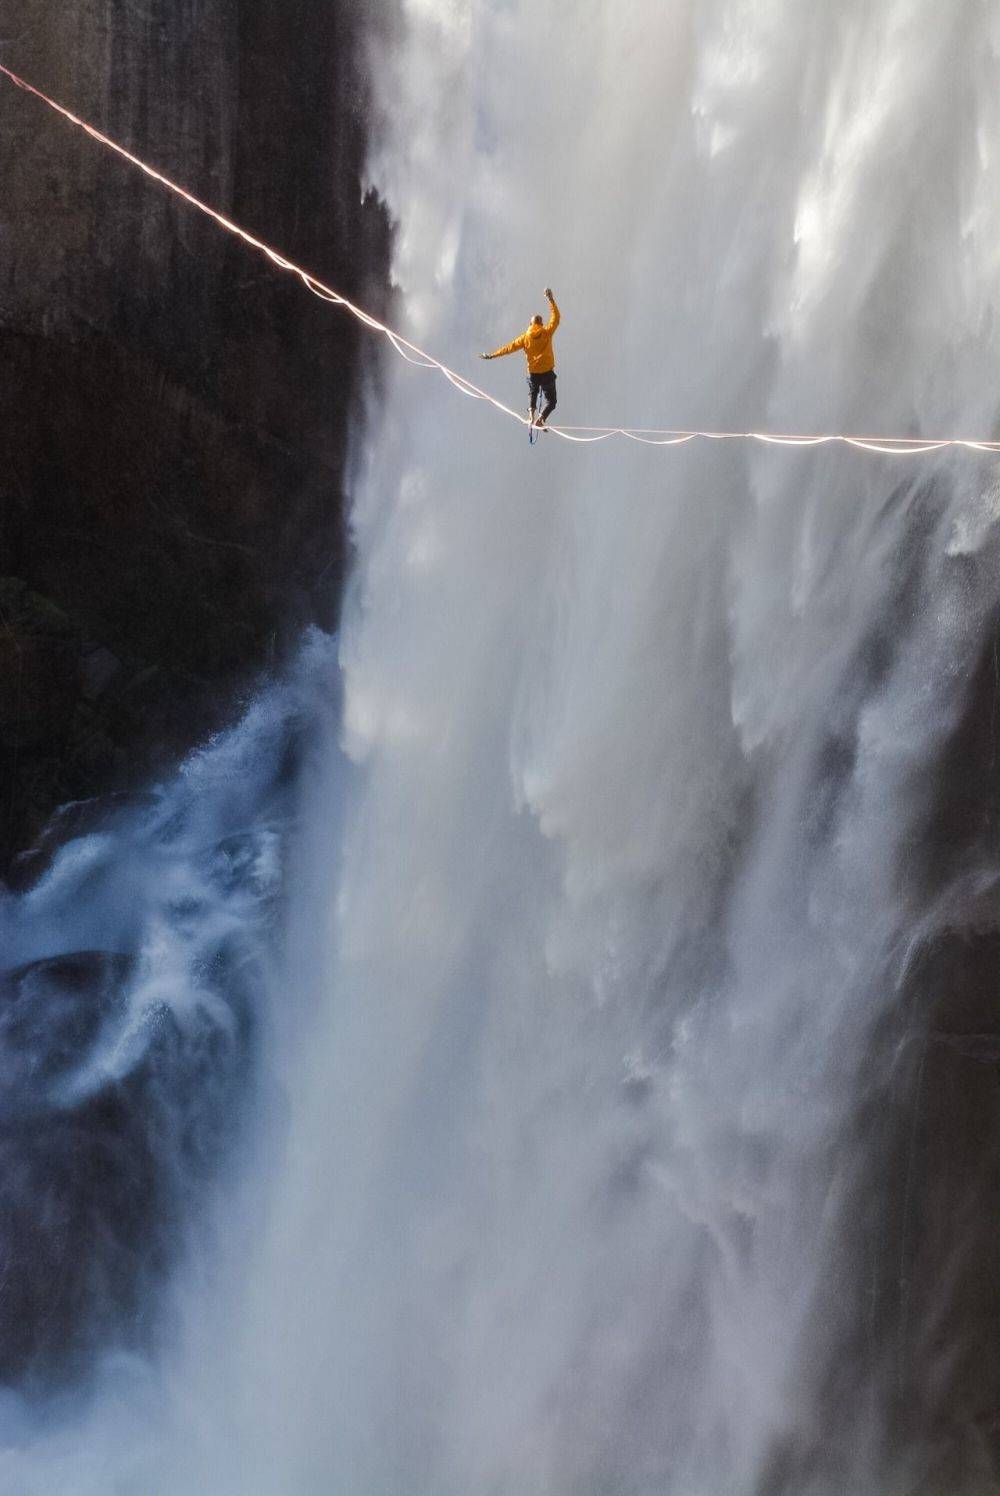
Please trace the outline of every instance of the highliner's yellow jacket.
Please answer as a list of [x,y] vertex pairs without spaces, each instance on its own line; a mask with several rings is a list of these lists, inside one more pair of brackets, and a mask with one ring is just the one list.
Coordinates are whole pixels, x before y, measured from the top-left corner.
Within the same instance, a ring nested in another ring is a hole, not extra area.
[[523,334],[506,345],[499,348],[488,356],[492,358],[509,355],[523,348],[526,356],[529,374],[540,374],[552,371],[556,365],[552,343],[553,336],[560,322],[560,313],[554,298],[549,297],[551,313],[548,323],[543,326],[533,322]]

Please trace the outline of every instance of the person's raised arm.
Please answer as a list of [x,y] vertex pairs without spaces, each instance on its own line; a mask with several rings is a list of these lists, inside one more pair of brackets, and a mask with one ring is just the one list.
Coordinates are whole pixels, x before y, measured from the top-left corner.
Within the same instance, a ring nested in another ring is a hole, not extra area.
[[551,288],[546,287],[544,293],[550,305],[551,311],[550,317],[546,329],[549,333],[553,333],[560,324],[561,317],[559,309],[555,301]]

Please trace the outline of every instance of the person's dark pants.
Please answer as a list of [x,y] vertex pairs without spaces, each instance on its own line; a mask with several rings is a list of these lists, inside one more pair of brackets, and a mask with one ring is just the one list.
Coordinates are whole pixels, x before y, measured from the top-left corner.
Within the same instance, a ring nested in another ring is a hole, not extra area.
[[534,413],[540,402],[540,397],[544,396],[546,403],[540,417],[541,422],[546,422],[557,404],[556,381],[556,374],[554,370],[543,373],[528,375],[530,398],[529,410]]

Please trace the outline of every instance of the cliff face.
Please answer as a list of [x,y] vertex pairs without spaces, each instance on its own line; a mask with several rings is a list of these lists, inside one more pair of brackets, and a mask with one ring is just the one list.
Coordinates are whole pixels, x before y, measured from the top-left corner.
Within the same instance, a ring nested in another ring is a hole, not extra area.
[[[0,872],[30,844],[57,803],[136,785],[225,718],[245,684],[310,620],[332,622],[346,555],[342,494],[347,435],[363,356],[357,325],[6,82],[0,90],[0,662]],[[357,59],[358,6],[333,0],[86,0],[67,8],[13,0],[5,8],[4,62],[321,277],[376,310],[385,300],[389,234],[384,212],[360,190],[367,99]]]

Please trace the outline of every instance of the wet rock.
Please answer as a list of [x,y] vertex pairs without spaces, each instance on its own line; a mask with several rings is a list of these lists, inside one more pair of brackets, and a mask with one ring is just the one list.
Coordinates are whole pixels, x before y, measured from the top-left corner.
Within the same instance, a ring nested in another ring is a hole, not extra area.
[[[353,320],[323,307],[291,281],[6,84],[0,91],[0,237],[0,554],[13,599],[44,599],[68,626],[46,631],[39,613],[27,639],[0,623],[0,877],[11,856],[35,840],[46,817],[60,801],[138,786],[234,714],[262,668],[278,665],[306,622],[333,623],[347,557],[341,482],[363,336]],[[36,0],[8,0],[3,35],[18,38],[10,63],[376,312],[386,303],[389,228],[380,204],[360,192],[367,94],[357,63],[355,7],[293,0],[275,9],[240,0],[152,0],[137,8],[102,0],[39,9]]]
[[99,644],[90,643],[83,646],[79,664],[79,677],[80,691],[84,698],[91,702],[102,695],[121,672],[121,662],[110,650]]
[[19,969],[0,973],[0,1070],[5,1080],[0,1102],[0,1117],[23,1119],[28,1113],[56,1103],[51,1091],[52,1082],[65,1077],[69,1070],[85,1064],[97,1041],[103,1021],[122,1008],[121,985],[133,966],[132,958],[122,953],[87,951],[44,959]]
[[157,804],[155,795],[144,792],[118,792],[66,804],[48,821],[36,845],[17,854],[8,871],[8,885],[15,893],[24,891],[37,881],[51,865],[60,849],[76,838],[85,836],[99,829],[109,834],[115,834],[122,817],[135,810]]
[[147,1006],[137,1018],[127,1006],[136,963],[127,952],[82,951],[40,961],[0,975],[0,1065],[5,1079],[0,1128],[0,1381],[39,1391],[72,1381],[84,1373],[102,1344],[137,1350],[147,1346],[157,1315],[157,1291],[179,1248],[181,1213],[190,1209],[238,1121],[251,1037],[247,1000],[223,950],[214,963],[220,1002],[199,1007],[182,1025],[167,1004]]
[[80,645],[79,633],[65,613],[49,599],[31,590],[21,579],[0,576],[0,750],[17,751],[48,743],[61,744],[65,739],[75,706],[77,694],[76,672]]

